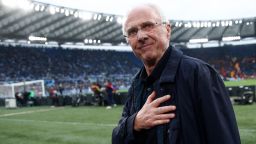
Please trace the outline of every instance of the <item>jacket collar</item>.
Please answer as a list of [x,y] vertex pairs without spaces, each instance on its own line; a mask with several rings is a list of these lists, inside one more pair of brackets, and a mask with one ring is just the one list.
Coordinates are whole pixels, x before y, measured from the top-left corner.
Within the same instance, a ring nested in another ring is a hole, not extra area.
[[176,48],[171,46],[172,48],[171,54],[167,63],[163,71],[159,81],[161,83],[171,82],[172,84],[175,80],[175,78],[178,68],[179,64],[183,55],[182,51],[181,51]]
[[[171,48],[170,52],[171,54],[169,57],[169,58],[160,78],[160,83],[170,82],[174,82],[175,81],[175,77],[178,69],[179,64],[183,55],[183,52],[172,46],[170,46]],[[141,72],[142,74],[143,69],[143,67],[141,70],[136,73],[133,79],[134,81],[141,82],[141,80],[139,80],[140,76]]]

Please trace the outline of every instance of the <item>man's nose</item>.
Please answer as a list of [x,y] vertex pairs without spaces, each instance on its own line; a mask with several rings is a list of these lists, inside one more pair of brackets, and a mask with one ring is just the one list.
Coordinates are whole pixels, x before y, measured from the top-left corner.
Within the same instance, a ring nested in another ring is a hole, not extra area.
[[137,35],[138,42],[139,41],[144,41],[148,39],[148,36],[146,32],[142,30],[138,30]]

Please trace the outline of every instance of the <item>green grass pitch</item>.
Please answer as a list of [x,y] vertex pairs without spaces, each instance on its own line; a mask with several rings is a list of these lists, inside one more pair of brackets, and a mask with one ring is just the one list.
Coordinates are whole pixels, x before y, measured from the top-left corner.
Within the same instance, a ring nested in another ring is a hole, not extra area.
[[[103,107],[85,106],[75,108],[73,107],[61,107],[57,108],[43,107],[34,107],[11,109],[7,109],[3,107],[0,108],[0,144],[111,144],[111,136],[112,130],[117,123],[120,117],[122,109],[122,106],[108,110]],[[241,136],[242,144],[256,144],[256,104],[253,105],[244,106],[234,105],[234,106]]]
[[[244,80],[230,81],[224,81],[225,86],[231,87],[236,86],[254,86],[252,85],[256,86],[256,79],[246,79],[248,80]],[[118,92],[122,93],[123,91],[125,93],[129,91],[127,90],[119,90]]]
[[256,85],[256,79],[247,79],[249,80],[245,80],[233,81],[226,81],[224,82],[226,86],[247,86]]

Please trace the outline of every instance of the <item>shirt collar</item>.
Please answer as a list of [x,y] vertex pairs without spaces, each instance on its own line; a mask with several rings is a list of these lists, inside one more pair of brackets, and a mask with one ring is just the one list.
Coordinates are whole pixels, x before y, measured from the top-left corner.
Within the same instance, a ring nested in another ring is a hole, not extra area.
[[172,47],[170,46],[165,52],[161,59],[159,61],[155,68],[154,68],[152,72],[148,77],[147,75],[145,67],[143,67],[142,72],[141,71],[140,77],[142,80],[142,82],[149,85],[153,83],[160,77],[162,72],[166,65],[170,56]]

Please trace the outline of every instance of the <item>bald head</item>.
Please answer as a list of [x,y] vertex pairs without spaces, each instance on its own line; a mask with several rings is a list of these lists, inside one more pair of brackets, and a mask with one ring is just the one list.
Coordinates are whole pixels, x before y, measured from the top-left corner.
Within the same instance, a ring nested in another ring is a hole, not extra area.
[[165,23],[169,24],[168,20],[166,20],[166,18],[164,14],[162,12],[159,7],[153,4],[141,4],[143,5],[139,5],[133,8],[127,13],[125,21],[124,20],[122,30],[124,35],[125,33],[125,28],[128,20],[129,22],[132,17],[133,19],[135,15],[137,17],[141,14],[142,14],[146,13],[152,15],[155,19],[160,21],[163,22],[167,22]]

